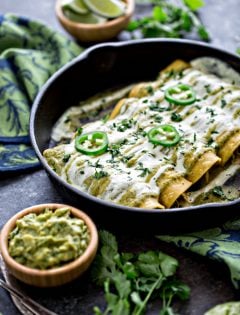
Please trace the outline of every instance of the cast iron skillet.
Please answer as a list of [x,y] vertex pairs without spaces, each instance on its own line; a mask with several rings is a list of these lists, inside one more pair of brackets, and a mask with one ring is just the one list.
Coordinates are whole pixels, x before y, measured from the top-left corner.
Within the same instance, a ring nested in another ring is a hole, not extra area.
[[41,90],[36,99],[33,106],[30,121],[30,132],[32,144],[42,164],[56,187],[67,201],[89,213],[96,221],[108,227],[117,227],[121,229],[134,228],[160,233],[165,232],[187,231],[214,226],[237,214],[239,210],[239,200],[222,204],[207,204],[199,206],[166,210],[151,210],[127,207],[104,201],[78,190],[65,182],[48,166],[42,155],[43,150],[47,148],[49,144],[50,135],[53,125],[66,108],[76,104],[80,101],[98,92],[118,85],[147,80],[154,80],[160,70],[179,57],[187,61],[202,56],[210,56],[218,58],[228,63],[240,73],[240,59],[235,55],[202,43],[185,40],[178,40],[154,39],[152,40],[139,40],[127,42],[100,44],[87,50],[74,60],[62,68],[50,78]]

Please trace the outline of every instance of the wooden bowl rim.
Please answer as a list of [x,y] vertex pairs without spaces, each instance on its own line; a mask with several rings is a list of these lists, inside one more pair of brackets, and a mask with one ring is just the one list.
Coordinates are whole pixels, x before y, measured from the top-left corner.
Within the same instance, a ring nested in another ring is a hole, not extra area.
[[75,22],[68,19],[64,14],[62,10],[61,4],[61,0],[57,0],[55,8],[56,14],[59,19],[64,25],[72,27],[77,29],[92,30],[98,30],[107,29],[119,24],[120,24],[124,21],[130,18],[130,17],[133,13],[135,5],[135,0],[124,0],[127,4],[127,6],[125,14],[123,15],[103,23],[95,24],[91,24]]
[[[50,277],[55,276],[69,272],[77,268],[80,268],[81,265],[86,263],[90,258],[92,261],[97,251],[98,243],[98,234],[97,229],[94,223],[90,217],[80,209],[71,206],[66,204],[49,203],[31,206],[19,212],[9,219],[2,229],[0,236],[0,249],[3,259],[7,265],[19,272],[32,276],[43,277],[49,276]],[[21,264],[17,262],[9,255],[8,248],[8,236],[10,232],[14,229],[16,221],[26,215],[33,212],[39,213],[47,208],[53,209],[55,210],[62,207],[66,207],[70,209],[71,213],[75,216],[82,219],[88,227],[91,236],[89,245],[88,246],[84,253],[73,261],[68,263],[65,265],[47,270],[41,270],[28,267]]]

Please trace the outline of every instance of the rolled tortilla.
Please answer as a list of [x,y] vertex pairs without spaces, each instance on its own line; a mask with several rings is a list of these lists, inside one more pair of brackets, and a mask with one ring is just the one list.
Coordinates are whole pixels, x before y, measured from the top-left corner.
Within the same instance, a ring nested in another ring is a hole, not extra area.
[[150,197],[146,197],[142,202],[140,205],[140,208],[149,209],[164,209],[165,207],[161,204],[159,202],[157,199],[158,198]]
[[102,195],[106,190],[111,181],[109,177],[105,177],[100,179],[94,179],[91,175],[88,182],[86,180],[85,183],[86,185],[90,184],[89,186],[89,190],[90,194],[97,197],[101,197]]
[[117,104],[116,104],[109,117],[110,120],[115,118],[120,112],[121,108],[124,103],[126,99],[127,98],[122,98],[124,99],[119,100]]
[[170,208],[175,202],[185,191],[189,189],[192,184],[189,180],[185,179],[182,175],[178,173],[174,170],[167,170],[157,181],[157,183],[160,189],[159,202],[165,206],[166,208]]
[[208,152],[204,152],[200,157],[198,157],[197,161],[195,161],[189,170],[187,177],[187,179],[193,183],[194,184],[216,164],[220,163],[221,162],[221,158],[216,155],[213,151],[206,151]]
[[65,149],[65,145],[59,145],[55,147],[47,149],[43,152],[43,155],[50,167],[60,176],[65,165],[64,161]]
[[188,63],[180,59],[178,59],[174,61],[162,70],[160,71],[160,75],[164,73],[173,71],[178,72],[183,71],[183,70],[188,68],[192,66]]
[[[149,209],[158,209],[171,208],[174,204],[189,188],[206,174],[217,164],[224,165],[240,145],[240,129],[225,128],[223,123],[224,119],[218,120],[218,112],[225,118],[231,119],[232,115],[230,108],[226,107],[227,111],[222,114],[223,108],[220,100],[212,105],[213,97],[204,98],[206,87],[198,87],[196,82],[196,92],[200,95],[197,103],[190,107],[172,107],[167,111],[154,112],[147,104],[147,96],[150,100],[158,98],[158,94],[152,94],[167,82],[166,86],[184,80],[186,75],[190,74],[190,79],[186,78],[187,84],[191,78],[191,70],[182,72],[182,76],[178,75],[181,71],[189,67],[189,64],[181,60],[177,60],[160,72],[160,76],[157,81],[139,83],[132,88],[129,97],[120,99],[112,111],[109,118],[114,121],[104,124],[99,124],[99,128],[107,132],[110,130],[110,145],[123,138],[128,140],[119,150],[119,154],[114,157],[114,163],[118,163],[116,186],[112,185],[112,165],[104,154],[98,157],[88,157],[83,161],[92,161],[93,165],[99,160],[99,164],[108,167],[108,176],[97,179],[92,174],[93,169],[88,170],[92,165],[75,163],[75,175],[73,168],[69,171],[75,153],[73,144],[70,161],[65,163],[64,153],[70,153],[68,148],[65,152],[63,147],[54,150],[50,149],[45,151],[44,155],[51,167],[60,175],[64,175],[68,182],[71,174],[73,179],[71,183],[83,189],[92,195],[124,205]],[[151,147],[147,136],[148,128],[156,126],[160,121],[154,119],[162,116],[164,122],[174,124],[183,134],[180,143],[173,148],[166,148],[155,146]],[[113,125],[116,117],[116,125],[120,122],[122,117],[133,121],[137,124],[130,125],[125,135]],[[118,184],[123,183],[122,177],[123,171],[137,178],[132,182],[127,180],[119,191]],[[214,144],[218,144],[218,148],[205,144],[215,130],[218,137],[214,139]],[[215,116],[205,126],[200,120],[205,117],[207,112],[210,117]],[[83,174],[83,186],[78,175],[80,166],[87,169]],[[181,114],[180,123],[172,119],[172,113]],[[144,190],[138,190],[139,185],[151,184],[148,191],[144,185]],[[208,83],[208,77],[203,74],[203,84]],[[145,176],[135,172],[142,169],[146,171]],[[142,120],[138,119],[138,111],[145,114],[139,116]],[[219,135],[218,125],[223,132]],[[164,97],[163,89],[159,94]],[[222,84],[215,80],[213,84]],[[198,134],[197,140],[191,140]],[[201,74],[197,74],[197,78],[201,78]],[[86,128],[92,127],[90,122]],[[82,154],[76,153],[81,158]],[[148,158],[142,158],[146,154]],[[110,155],[108,151],[104,153]],[[140,96],[144,98],[139,100]],[[158,174],[155,170],[159,170]]]
[[220,150],[219,148],[218,154],[221,159],[221,165],[223,165],[231,158],[233,154],[240,146],[240,130],[236,130],[232,132],[231,132],[230,136],[228,136],[224,143],[221,145],[220,146]]
[[139,98],[147,96],[156,88],[156,82],[143,82],[138,84],[133,87],[129,94],[129,97],[134,97]]
[[166,78],[165,74],[167,74],[173,71],[177,73],[185,69],[190,67],[190,64],[189,64],[182,60],[178,59],[178,60],[173,61],[170,65],[163,69],[160,73],[159,79],[153,82],[143,82],[136,85],[132,88],[129,94],[129,97],[134,97],[139,98],[144,97],[149,95],[155,90],[162,84],[168,80],[169,79],[168,75]]

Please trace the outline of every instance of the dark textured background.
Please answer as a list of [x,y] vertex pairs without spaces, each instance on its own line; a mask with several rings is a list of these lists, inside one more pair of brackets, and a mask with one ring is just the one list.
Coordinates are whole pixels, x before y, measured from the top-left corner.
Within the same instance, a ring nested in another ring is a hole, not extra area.
[[[181,264],[177,275],[191,287],[191,297],[189,301],[182,303],[175,302],[174,307],[180,315],[201,315],[209,308],[217,304],[232,300],[239,300],[239,294],[234,289],[230,281],[229,272],[224,266],[193,254],[156,240],[154,236],[130,235],[122,231],[117,237],[119,241],[120,250],[136,252],[142,250],[161,250],[177,258]],[[19,175],[15,174],[5,176],[0,179],[0,227],[14,214],[24,208],[35,204],[49,202],[60,202],[64,201],[54,188],[43,170],[36,171]],[[50,290],[36,289],[22,285],[22,288],[38,301],[59,314],[68,315],[87,315],[92,314],[92,306],[97,305],[103,305],[103,294],[99,288],[94,288],[89,280],[87,273],[85,276],[67,286]],[[211,35],[211,44],[233,52],[240,46],[240,21],[239,17],[240,5],[240,0],[206,0],[206,5],[200,12],[201,18]],[[38,19],[59,31],[65,33],[58,23],[54,13],[54,0],[0,0],[0,14],[8,12],[15,13]],[[0,287],[0,311],[5,315],[15,315],[19,314],[8,294]],[[147,315],[159,314],[159,303],[155,302],[148,310]],[[142,13],[145,7],[137,8],[137,13]],[[124,34],[120,34],[119,39],[124,38]]]

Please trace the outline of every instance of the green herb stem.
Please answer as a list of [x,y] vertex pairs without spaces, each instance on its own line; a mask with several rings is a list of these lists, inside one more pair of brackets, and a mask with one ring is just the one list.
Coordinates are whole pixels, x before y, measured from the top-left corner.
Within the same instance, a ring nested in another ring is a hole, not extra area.
[[163,280],[163,276],[161,274],[158,279],[156,281],[152,286],[152,287],[148,293],[140,307],[136,310],[135,309],[132,315],[141,315],[147,304],[147,303],[151,297],[156,288],[161,284]]

